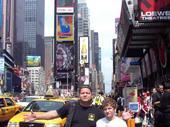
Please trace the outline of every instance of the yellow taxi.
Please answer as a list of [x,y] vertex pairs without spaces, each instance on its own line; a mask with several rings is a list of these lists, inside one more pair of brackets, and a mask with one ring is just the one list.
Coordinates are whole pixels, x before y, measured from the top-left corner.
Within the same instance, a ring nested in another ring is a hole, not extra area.
[[2,96],[0,96],[0,122],[2,122],[7,121],[15,115],[19,113],[20,112],[22,108],[21,106],[16,104],[16,103],[12,97]]
[[63,106],[65,104],[65,100],[64,99],[54,98],[45,98],[41,99],[36,99],[31,102],[24,108],[22,112],[16,115],[8,122],[8,126],[7,127],[38,127],[64,127],[64,126],[66,122],[66,118],[62,119],[61,118],[57,118],[49,120],[36,120],[32,122],[24,122],[24,115],[30,113],[31,113],[31,111],[35,112],[39,114],[52,110],[56,110]]

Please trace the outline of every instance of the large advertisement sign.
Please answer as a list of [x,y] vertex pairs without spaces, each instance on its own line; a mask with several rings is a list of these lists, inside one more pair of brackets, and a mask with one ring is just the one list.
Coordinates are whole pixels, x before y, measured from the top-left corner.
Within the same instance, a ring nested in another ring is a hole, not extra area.
[[139,13],[135,15],[137,15],[136,19],[137,17],[137,20],[144,21],[153,21],[153,20],[155,21],[170,20],[170,0],[138,0],[139,11],[138,9],[137,13]]
[[85,80],[84,84],[87,85],[89,85],[89,68],[85,68]]
[[26,56],[27,67],[37,67],[41,66],[41,56]]
[[129,82],[131,81],[130,77],[130,74],[126,72],[126,68],[128,64],[127,61],[127,59],[123,59],[121,62],[121,81],[125,82]]
[[74,49],[73,45],[67,44],[57,44],[56,57],[56,68],[57,72],[65,72],[72,71],[74,68],[74,56],[73,58],[74,54]]
[[55,16],[57,17],[56,23],[57,21],[56,34],[56,40],[58,41],[62,41],[60,42],[65,41],[74,41],[74,24],[73,15],[59,15]]
[[4,66],[5,68],[4,62],[4,58],[2,57],[0,57],[0,85],[3,85],[4,77]]
[[74,13],[75,0],[57,0],[57,6],[56,4],[57,10],[56,8],[57,12],[58,13]]
[[74,7],[75,3],[76,0],[57,0],[57,7]]
[[88,37],[80,37],[80,64],[83,64],[88,63]]

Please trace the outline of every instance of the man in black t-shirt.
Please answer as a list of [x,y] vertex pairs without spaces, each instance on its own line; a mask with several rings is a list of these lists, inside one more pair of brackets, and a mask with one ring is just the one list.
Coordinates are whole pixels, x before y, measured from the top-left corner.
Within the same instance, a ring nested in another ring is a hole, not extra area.
[[32,114],[25,115],[25,120],[26,122],[33,121],[37,119],[52,119],[57,117],[61,117],[62,118],[67,117],[67,122],[66,127],[95,127],[96,125],[96,121],[101,118],[104,117],[104,114],[102,110],[97,108],[94,106],[92,106],[92,92],[90,87],[86,86],[82,86],[79,91],[79,98],[80,98],[78,102],[73,106],[74,105],[68,104],[64,105],[63,107],[57,110],[50,111],[46,113],[42,114],[30,113]]
[[160,101],[162,96],[164,92],[163,85],[160,84],[157,89],[157,92],[152,95],[152,102],[154,109],[154,127],[161,127],[162,125],[162,114],[160,108]]

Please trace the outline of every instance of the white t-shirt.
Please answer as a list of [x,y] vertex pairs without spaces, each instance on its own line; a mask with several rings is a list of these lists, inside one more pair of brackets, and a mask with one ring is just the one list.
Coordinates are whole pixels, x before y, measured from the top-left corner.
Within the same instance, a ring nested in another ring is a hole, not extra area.
[[98,120],[96,124],[96,127],[127,127],[127,125],[125,121],[117,117],[116,117],[112,120],[110,121],[106,119],[106,117],[103,118]]

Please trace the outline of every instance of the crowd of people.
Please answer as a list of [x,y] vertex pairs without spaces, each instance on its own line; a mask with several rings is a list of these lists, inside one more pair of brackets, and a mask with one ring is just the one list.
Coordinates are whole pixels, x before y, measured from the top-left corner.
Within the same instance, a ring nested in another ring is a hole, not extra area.
[[[103,93],[99,93],[96,97],[92,98],[92,91],[90,87],[88,86],[84,86],[80,87],[79,92],[79,101],[73,104],[67,104],[65,105],[61,108],[57,110],[50,111],[40,115],[33,112],[29,114],[25,115],[25,121],[28,122],[33,121],[37,119],[50,119],[58,117],[62,118],[67,117],[66,127],[116,127],[128,127],[132,126],[132,123],[128,122],[133,119],[133,125],[137,119],[138,117],[140,119],[140,123],[139,126],[146,127],[148,127],[148,125],[154,125],[154,127],[166,127],[170,126],[170,100],[169,102],[170,96],[170,85],[166,85],[164,91],[164,87],[163,85],[159,85],[156,89],[154,88],[152,92],[147,91],[138,96],[139,110],[138,112],[133,112],[129,109],[128,105],[125,105],[123,97],[119,96],[116,98],[104,96],[104,94]],[[136,126],[137,127],[137,123]]]

